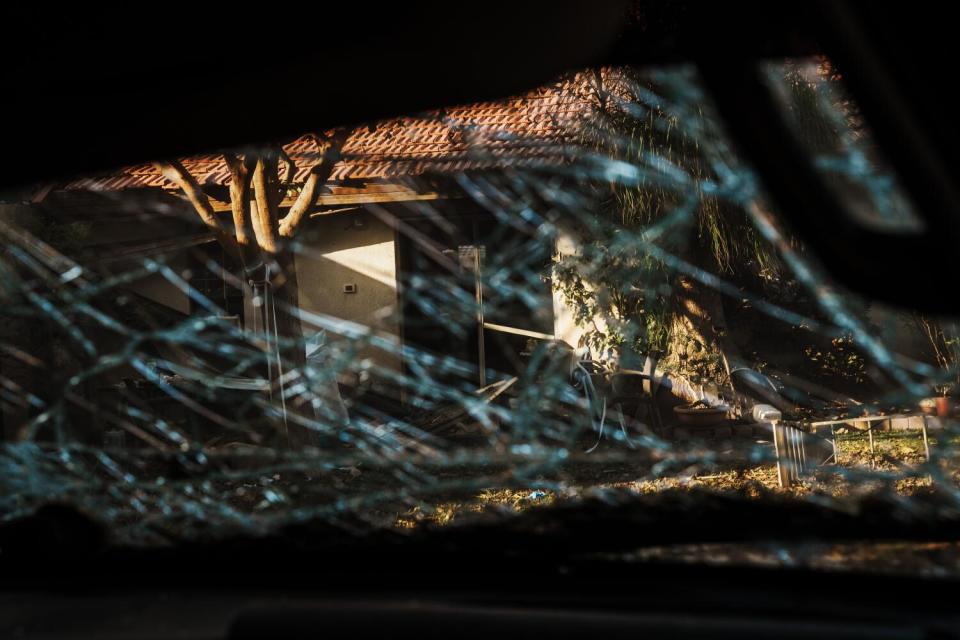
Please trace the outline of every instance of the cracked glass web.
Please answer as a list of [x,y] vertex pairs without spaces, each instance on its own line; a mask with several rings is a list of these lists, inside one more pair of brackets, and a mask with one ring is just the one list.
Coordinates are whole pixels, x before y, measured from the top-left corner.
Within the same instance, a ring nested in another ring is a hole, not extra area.
[[[107,524],[120,544],[163,544],[196,536],[270,532],[280,525],[314,519],[404,529],[464,520],[479,512],[507,513],[595,496],[698,487],[744,494],[777,490],[797,499],[840,505],[879,491],[895,502],[934,491],[956,507],[955,424],[947,414],[958,376],[956,324],[860,299],[832,283],[767,201],[754,172],[737,157],[691,68],[585,70],[524,96],[250,148],[145,166],[7,193],[0,210],[2,288],[0,374],[4,440],[0,452],[0,518],[14,520],[52,501],[73,504]],[[822,59],[770,64],[765,70],[792,126],[858,221],[909,230],[918,220],[873,147],[834,70]]]

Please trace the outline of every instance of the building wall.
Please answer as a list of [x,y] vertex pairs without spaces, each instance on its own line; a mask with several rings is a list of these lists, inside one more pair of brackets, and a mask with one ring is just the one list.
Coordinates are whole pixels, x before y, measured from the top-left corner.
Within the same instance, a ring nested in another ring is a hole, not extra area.
[[[555,282],[552,290],[554,321],[554,335],[556,339],[566,343],[575,350],[581,350],[580,342],[586,332],[585,328],[577,324],[574,310]],[[558,258],[578,255],[580,250],[574,237],[566,233],[560,233],[556,240],[556,254]],[[593,322],[599,330],[606,330],[606,323],[603,317],[599,315],[594,318]],[[595,357],[600,354],[593,354]]]
[[[395,234],[393,229],[372,215],[362,211],[316,217],[304,228],[300,237],[304,246],[296,259],[299,288],[299,298],[305,335],[316,333],[318,323],[345,321],[346,329],[360,325],[390,336],[399,344],[400,324],[397,312],[398,303]],[[370,359],[375,365],[400,371],[400,357],[377,348],[365,347],[358,352],[357,360]],[[336,331],[327,330],[329,340],[337,340]],[[344,292],[344,285],[353,285],[355,293]]]
[[[585,330],[577,325],[573,310],[567,302],[563,294],[554,282],[552,290],[554,321],[554,335],[556,339],[565,343],[576,350]],[[561,234],[557,237],[555,250],[558,258],[573,256],[577,254],[577,249],[574,239],[565,234]]]

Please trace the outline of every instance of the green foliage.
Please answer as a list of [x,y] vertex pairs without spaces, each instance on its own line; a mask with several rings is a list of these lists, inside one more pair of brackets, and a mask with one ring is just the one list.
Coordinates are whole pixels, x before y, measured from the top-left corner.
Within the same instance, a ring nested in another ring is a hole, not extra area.
[[[573,256],[563,256],[554,264],[553,277],[555,285],[562,291],[578,325],[587,329],[580,346],[589,347],[595,354],[605,354],[612,350],[620,350],[626,347],[639,353],[666,350],[669,338],[669,274],[662,263],[638,251],[628,252],[611,248],[608,244],[595,240],[581,248],[581,252]],[[583,268],[586,263],[590,269]]]
[[[677,335],[673,295],[674,273],[665,263],[628,241],[661,224],[694,201],[691,215],[672,220],[670,229],[658,239],[658,246],[689,260],[691,253],[709,255],[711,264],[701,266],[719,273],[734,274],[747,268],[780,274],[776,258],[740,210],[702,192],[700,185],[714,177],[695,137],[687,130],[706,126],[702,111],[687,115],[695,120],[693,126],[679,115],[650,102],[649,96],[657,94],[657,86],[637,73],[622,71],[597,73],[582,79],[596,103],[596,113],[584,129],[584,144],[608,157],[638,167],[665,167],[687,177],[686,184],[654,179],[628,185],[615,181],[596,186],[600,205],[595,212],[595,224],[582,234],[578,253],[558,258],[552,278],[574,312],[576,323],[585,330],[581,344],[600,356],[628,348],[638,353],[675,351],[686,358],[691,346],[689,336]],[[719,353],[696,361],[720,361]]]

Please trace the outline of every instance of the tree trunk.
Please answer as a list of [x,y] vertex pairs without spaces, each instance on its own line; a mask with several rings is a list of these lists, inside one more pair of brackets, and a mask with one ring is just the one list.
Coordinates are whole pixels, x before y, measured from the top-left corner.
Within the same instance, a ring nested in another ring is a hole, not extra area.
[[[307,373],[307,361],[304,336],[299,310],[299,286],[294,252],[281,244],[280,251],[270,257],[269,281],[272,299],[262,308],[267,315],[265,324],[275,347],[271,357],[271,382],[275,401],[284,413],[284,423],[289,446],[296,448],[325,445],[336,440],[336,433],[348,424],[348,416],[335,379],[321,385],[312,384]],[[308,393],[290,396],[288,391],[302,383],[308,383]],[[308,427],[302,422],[310,422],[315,428]],[[300,374],[291,375],[295,368]]]
[[303,334],[299,310],[299,285],[294,253],[286,248],[274,256],[278,271],[271,280],[276,311],[276,329],[281,339],[288,338],[291,344],[283,353],[293,366],[302,367],[307,359],[302,344],[292,345],[296,343],[302,343]]
[[729,381],[732,360],[737,367],[739,363],[739,349],[731,341],[723,306],[723,300],[719,292],[689,276],[682,275],[677,277],[675,286],[677,330],[680,334],[679,338],[687,344],[682,345],[687,358],[698,358],[704,369],[704,373],[711,378]]
[[[720,292],[689,275],[677,274],[673,289],[674,331],[671,348],[681,364],[690,368],[684,373],[699,373],[702,377],[722,383],[729,383],[731,367],[741,366],[740,352],[731,338]],[[710,273],[716,273],[719,269],[711,251],[696,234],[696,229],[691,229],[692,237],[680,257],[697,268]]]
[[[740,348],[733,339],[724,309],[724,297],[718,290],[703,283],[690,276],[681,275],[676,278],[674,290],[675,314],[676,322],[674,348],[682,351],[687,343],[700,343],[704,377],[719,382],[729,390],[731,399],[735,400],[743,411],[749,412],[749,407],[758,402],[770,403],[783,411],[792,411],[795,407],[778,393],[761,374],[746,371],[733,375],[738,370],[750,368],[750,363],[743,358]],[[716,272],[717,267],[709,249],[693,241],[689,252],[684,257],[696,266],[707,271]],[[695,350],[687,348],[686,354],[689,358]]]
[[[292,447],[321,444],[321,434],[305,425],[319,420],[321,426],[331,427],[331,433],[348,424],[348,416],[335,381],[289,398],[290,390],[311,382],[305,374],[307,361],[299,308],[298,281],[294,254],[288,243],[316,201],[318,194],[339,160],[341,149],[350,132],[349,128],[315,136],[319,156],[302,191],[285,216],[281,218],[279,208],[290,182],[295,174],[296,166],[280,145],[272,145],[260,151],[245,153],[241,156],[225,153],[223,158],[231,174],[230,190],[234,229],[232,236],[217,218],[207,196],[195,178],[177,161],[159,162],[155,167],[169,180],[180,187],[204,223],[215,231],[221,244],[242,262],[245,279],[260,283],[259,289],[263,302],[258,311],[270,351],[267,355],[272,396],[282,412],[287,442]],[[282,160],[285,169],[283,179],[277,174]],[[250,231],[257,242],[250,243]],[[319,415],[318,408],[328,409]]]
[[294,381],[291,371],[302,370],[306,361],[303,343],[303,333],[300,321],[298,284],[294,255],[289,249],[284,250],[271,256],[264,268],[269,293],[262,308],[265,318],[264,326],[269,336],[268,342],[273,345],[273,353],[269,354],[270,366],[269,377],[273,392],[275,404],[279,404],[284,416],[284,425],[289,446],[300,447],[317,444],[313,431],[297,422],[301,418],[311,419],[312,415],[304,411],[304,403],[295,397],[286,397]]

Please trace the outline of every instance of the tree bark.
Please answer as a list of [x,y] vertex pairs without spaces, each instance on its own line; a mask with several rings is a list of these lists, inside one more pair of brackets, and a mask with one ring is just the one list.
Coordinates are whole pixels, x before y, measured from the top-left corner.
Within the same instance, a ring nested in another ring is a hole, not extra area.
[[684,275],[678,277],[676,283],[677,311],[686,324],[689,335],[719,355],[725,372],[729,377],[732,360],[738,366],[740,362],[739,350],[730,338],[726,317],[723,308],[722,294],[712,288]]
[[275,152],[267,151],[258,158],[252,179],[255,197],[256,207],[251,209],[254,233],[258,244],[262,251],[269,254],[277,253],[277,228],[278,218],[276,190],[277,156]]
[[231,174],[230,195],[236,242],[241,247],[241,251],[251,245],[248,232],[251,228],[250,205],[250,186],[253,169],[256,163],[256,158],[251,154],[246,154],[242,159],[226,152],[223,157]]
[[[723,305],[723,297],[720,292],[688,275],[681,274],[676,276],[673,289],[674,329],[673,348],[689,357],[698,355],[697,351],[685,347],[684,343],[699,342],[706,354],[714,354],[720,361],[712,365],[712,370],[706,372],[709,376],[723,382],[735,393],[731,373],[732,369],[742,366],[743,362],[739,349],[732,339]],[[719,270],[712,253],[696,235],[696,230],[691,230],[692,236],[681,258],[707,272],[715,273]]]

